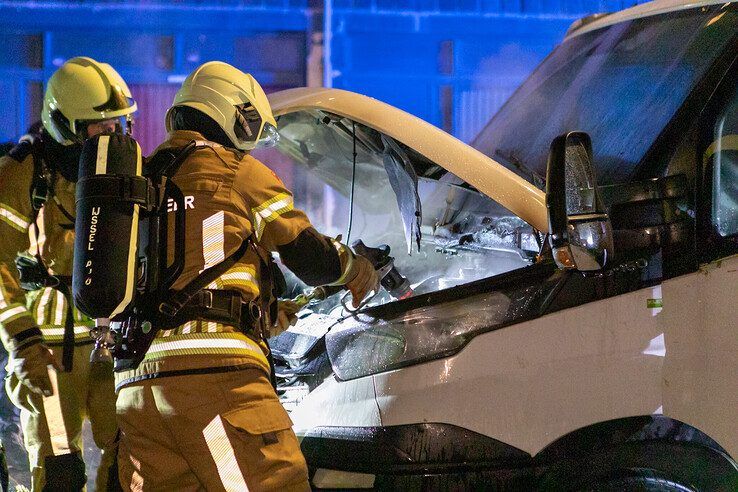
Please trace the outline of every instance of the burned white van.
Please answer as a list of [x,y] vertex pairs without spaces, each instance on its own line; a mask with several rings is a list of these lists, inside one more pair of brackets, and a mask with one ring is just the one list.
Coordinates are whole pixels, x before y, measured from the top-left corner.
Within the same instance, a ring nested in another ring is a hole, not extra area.
[[[307,209],[317,228],[372,247],[384,269],[407,280],[404,289],[392,283],[357,311],[351,311],[340,293],[309,305],[295,328],[272,340],[283,401],[289,409],[316,488],[372,488],[390,490],[738,490],[738,285],[738,4],[729,2],[683,2],[663,0],[577,23],[469,146],[406,113],[364,96],[331,89],[297,89],[271,95],[281,134],[280,144],[259,157],[300,174],[297,205]],[[305,289],[296,278],[287,278],[291,296]]]

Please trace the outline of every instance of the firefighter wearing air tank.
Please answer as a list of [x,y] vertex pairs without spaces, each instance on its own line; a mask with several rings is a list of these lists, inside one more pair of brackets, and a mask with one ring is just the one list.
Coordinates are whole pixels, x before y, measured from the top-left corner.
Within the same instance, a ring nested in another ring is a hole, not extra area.
[[[192,197],[186,211],[186,244],[184,270],[174,285],[173,293],[185,291],[199,276],[223,262],[232,266],[192,297],[179,312],[177,325],[160,330],[137,367],[116,374],[119,423],[122,431],[119,464],[122,484],[135,490],[309,490],[307,468],[288,417],[270,383],[270,365],[264,339],[289,325],[290,309],[275,310],[270,252],[279,252],[283,263],[309,284],[345,284],[357,303],[379,285],[376,273],[366,258],[355,256],[348,247],[315,231],[305,214],[293,207],[293,196],[273,172],[248,153],[260,142],[274,136],[276,123],[263,90],[252,77],[222,62],[209,62],[188,75],[165,119],[169,137],[152,156],[199,141],[201,146],[186,158],[173,178],[185,197]],[[234,300],[241,309],[240,322],[222,320]]]
[[[97,476],[97,490],[106,490],[108,483],[108,471],[114,471],[116,433],[114,380],[111,367],[90,367],[91,338],[89,332],[91,321],[70,305],[68,294],[73,259],[75,192],[78,164],[83,141],[92,135],[107,131],[129,132],[136,105],[125,83],[111,66],[86,58],[73,58],[62,65],[48,81],[42,112],[43,125],[36,134],[28,134],[0,163],[0,337],[11,355],[6,389],[14,404],[20,408],[25,444],[29,454],[33,490],[80,490],[86,483],[81,434],[84,417],[89,418],[95,442],[104,452]],[[28,252],[17,257],[19,250]]]

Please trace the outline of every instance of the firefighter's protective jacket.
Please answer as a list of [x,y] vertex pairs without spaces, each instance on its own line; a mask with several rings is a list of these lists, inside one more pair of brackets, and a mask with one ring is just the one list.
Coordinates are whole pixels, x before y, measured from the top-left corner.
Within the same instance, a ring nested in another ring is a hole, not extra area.
[[[292,195],[272,171],[252,156],[211,142],[206,148],[196,150],[184,162],[173,178],[185,197],[186,219],[185,269],[172,288],[178,291],[206,269],[226,259],[250,236],[264,254],[292,241],[312,224],[303,212],[294,208]],[[116,373],[116,389],[138,380],[162,376],[214,372],[253,367],[269,372],[269,365],[263,347],[236,327],[209,321],[195,320],[173,329],[159,331],[138,369]],[[239,290],[245,302],[260,296],[261,269],[264,262],[256,248],[249,248],[243,257],[207,288]],[[203,136],[196,132],[179,130],[171,133],[168,139],[157,150],[183,147],[193,140],[204,141]]]
[[[9,155],[0,158],[0,337],[8,351],[43,338],[60,360],[67,313],[67,297],[58,290],[48,287],[28,293],[21,288],[15,260],[19,252],[27,252],[34,257],[39,247],[42,259],[51,274],[68,277],[72,272],[74,237],[74,225],[67,215],[73,213],[75,206],[75,184],[66,180],[58,173],[51,183],[54,190],[39,212],[36,221],[39,230],[31,224],[34,216],[30,193],[34,172],[33,156],[27,146],[17,146]],[[82,424],[85,417],[89,417],[95,442],[103,451],[96,482],[99,490],[105,489],[110,467],[115,464],[116,444],[115,396],[111,371],[91,367],[89,361],[92,339],[88,333],[93,322],[73,308],[75,340],[73,371],[57,373],[58,392],[39,403],[39,412],[32,411],[23,404],[30,390],[11,371],[5,385],[6,394],[20,407],[25,446],[29,454],[33,490],[71,490],[71,483],[84,482],[84,464],[80,456],[82,448]]]
[[[0,336],[6,348],[11,350],[38,337],[30,331],[39,323],[44,342],[51,346],[62,344],[64,326],[67,314],[66,297],[58,290],[46,288],[33,292],[27,297],[19,282],[19,275],[15,265],[15,260],[19,253],[28,252],[33,256],[39,247],[43,261],[53,275],[70,276],[73,262],[74,226],[60,208],[73,213],[75,206],[75,184],[58,175],[54,179],[54,191],[37,216],[38,238],[31,222],[34,215],[30,195],[30,191],[34,170],[33,156],[30,151],[13,153],[0,158]],[[90,343],[89,329],[93,322],[74,309],[76,343]]]

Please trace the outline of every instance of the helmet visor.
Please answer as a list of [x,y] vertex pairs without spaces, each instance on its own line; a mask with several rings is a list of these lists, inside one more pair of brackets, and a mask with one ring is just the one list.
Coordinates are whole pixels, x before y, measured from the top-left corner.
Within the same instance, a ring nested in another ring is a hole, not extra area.
[[111,88],[110,97],[106,102],[100,105],[93,107],[94,110],[102,113],[123,110],[133,107],[134,100],[126,95],[121,87],[114,84]]
[[279,141],[280,136],[278,132],[276,127],[275,127],[269,123],[265,123],[262,132],[262,136],[256,144],[256,148],[268,148],[276,146]]
[[112,132],[130,135],[132,130],[133,120],[130,114],[119,117],[95,120],[79,120],[76,125],[78,137],[83,141],[98,134],[106,132]]

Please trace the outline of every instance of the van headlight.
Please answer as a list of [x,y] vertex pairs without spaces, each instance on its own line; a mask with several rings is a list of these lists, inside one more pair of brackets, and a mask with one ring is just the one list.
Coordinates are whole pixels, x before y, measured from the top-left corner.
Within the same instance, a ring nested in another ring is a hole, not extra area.
[[362,315],[346,319],[334,326],[326,336],[327,351],[336,376],[343,381],[449,356],[457,352],[472,338],[478,334],[498,326],[508,318],[510,299],[500,292],[491,292],[464,299],[411,310],[397,317],[385,318]]

